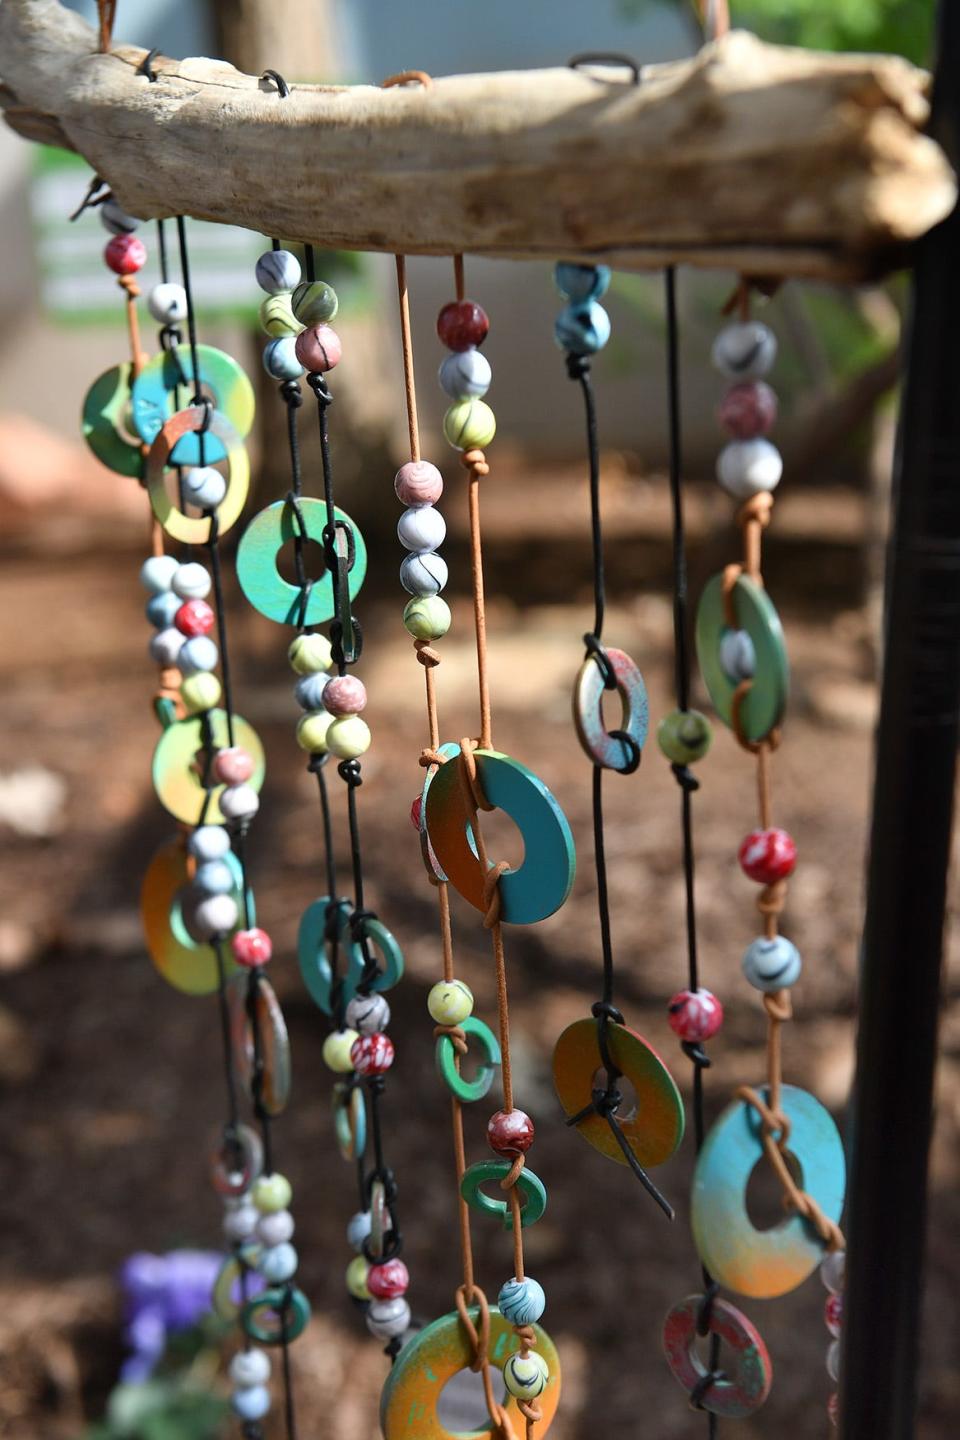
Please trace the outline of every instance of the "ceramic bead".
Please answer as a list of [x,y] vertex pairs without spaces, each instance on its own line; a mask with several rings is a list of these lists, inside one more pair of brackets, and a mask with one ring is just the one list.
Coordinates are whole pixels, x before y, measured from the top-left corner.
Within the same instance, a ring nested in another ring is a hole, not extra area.
[[494,413],[484,400],[477,399],[458,400],[446,411],[443,422],[444,436],[454,448],[464,451],[476,448],[483,449],[491,443],[496,433],[496,421]]
[[325,373],[335,367],[342,357],[341,341],[335,331],[326,325],[312,326],[301,332],[296,341],[296,354],[302,365],[312,373]]
[[149,655],[159,665],[165,668],[173,667],[176,663],[179,652],[185,641],[185,637],[179,629],[173,627],[160,631],[152,637],[149,643]]
[[409,1327],[411,1320],[411,1313],[409,1305],[402,1297],[394,1299],[372,1301],[365,1317],[368,1329],[376,1337],[382,1339],[391,1339],[404,1333]]
[[355,1030],[351,1029],[333,1031],[326,1037],[322,1049],[322,1057],[326,1065],[336,1073],[351,1073],[354,1067],[351,1053],[354,1043],[360,1038]]
[[350,1056],[353,1069],[359,1074],[366,1076],[383,1074],[392,1066],[395,1056],[394,1046],[389,1037],[381,1032],[375,1032],[371,1034],[359,1035],[351,1047]]
[[758,990],[769,993],[794,985],[799,977],[802,967],[801,957],[795,945],[784,936],[778,935],[772,939],[760,938],[753,942],[743,956],[742,968],[747,981]]
[[368,751],[372,741],[371,733],[367,723],[358,715],[348,714],[333,719],[326,732],[326,745],[329,753],[342,760],[350,760],[357,759]]
[[279,293],[270,296],[262,302],[259,311],[259,320],[261,328],[267,335],[273,338],[294,337],[298,336],[303,327],[294,315],[289,294]]
[[605,346],[610,338],[611,328],[609,317],[605,309],[593,300],[566,307],[556,318],[554,330],[556,342],[560,348],[574,355],[586,356],[595,354]]
[[403,588],[414,597],[424,597],[438,594],[445,588],[448,578],[448,566],[441,556],[431,550],[407,556],[402,563],[400,569],[400,578]]
[[258,1211],[264,1214],[288,1209],[292,1199],[292,1187],[288,1179],[278,1171],[267,1175],[260,1175],[251,1188],[251,1198]]
[[492,377],[491,365],[482,353],[474,347],[448,355],[439,368],[439,385],[451,399],[482,398],[489,388]]
[[679,709],[670,713],[659,722],[657,733],[657,741],[662,752],[671,763],[683,766],[701,760],[708,753],[712,740],[712,729],[706,717],[700,711]]
[[691,1044],[698,1044],[711,1038],[720,1030],[724,1017],[723,1004],[706,988],[700,988],[695,991],[684,990],[674,995],[668,1003],[668,1019],[671,1027],[681,1040]]
[[502,1374],[505,1387],[509,1394],[520,1400],[534,1400],[542,1393],[549,1379],[549,1372],[546,1361],[533,1349],[524,1354],[519,1351],[510,1355],[504,1364]]
[[342,675],[329,680],[324,695],[324,706],[333,716],[346,716],[360,713],[366,707],[367,697],[365,686],[359,678],[349,675]]
[[483,308],[475,302],[467,299],[448,303],[440,311],[437,322],[437,333],[442,343],[450,350],[460,352],[481,345],[489,330],[489,320]]
[[327,737],[333,718],[328,712],[322,710],[303,714],[298,723],[296,729],[296,740],[301,749],[312,754],[326,754],[328,749]]
[[533,1143],[535,1132],[534,1124],[530,1116],[521,1110],[515,1108],[509,1111],[498,1111],[489,1119],[487,1127],[487,1141],[494,1153],[512,1159],[528,1150]]
[[778,407],[776,394],[771,387],[761,380],[753,380],[731,386],[718,407],[718,417],[722,426],[736,439],[745,440],[765,435],[771,430],[776,420]]
[[158,594],[170,590],[173,577],[179,567],[179,563],[175,557],[167,555],[150,556],[142,565],[140,571],[140,583],[152,594]]
[[711,359],[715,368],[731,379],[744,380],[759,378],[769,372],[776,359],[777,343],[773,332],[764,324],[754,321],[733,323],[725,328],[717,335],[712,347]]
[[443,490],[443,480],[440,471],[430,462],[420,460],[407,462],[396,473],[394,484],[395,492],[398,498],[404,505],[414,508],[431,505],[439,499]]
[[554,267],[554,281],[557,289],[564,298],[573,303],[578,303],[590,300],[599,300],[608,290],[611,278],[611,269],[605,265],[590,265],[562,262]]
[[361,1211],[354,1214],[348,1224],[346,1233],[348,1242],[354,1250],[361,1251],[364,1241],[371,1235],[372,1221],[370,1211]]
[[268,963],[272,956],[272,939],[260,926],[237,931],[232,940],[231,945],[233,956],[237,963],[248,968],[253,968]]
[[747,500],[759,493],[773,491],[781,481],[783,466],[782,458],[776,447],[763,437],[744,440],[734,440],[724,447],[717,459],[716,472],[719,483],[736,500]]
[[146,606],[146,616],[148,620],[156,629],[161,630],[172,627],[176,612],[181,604],[180,598],[167,591],[150,596]]
[[207,602],[201,599],[192,599],[184,602],[176,613],[175,622],[177,629],[187,637],[206,634],[213,628],[215,621],[214,612]]
[[330,677],[322,674],[319,673],[302,677],[297,683],[294,692],[297,703],[305,711],[316,711],[322,709],[325,690]]
[[110,269],[120,276],[130,275],[139,271],[147,260],[147,250],[142,241],[135,234],[116,234],[106,245],[104,253],[105,260]]
[[262,1419],[269,1411],[271,1402],[269,1390],[263,1384],[235,1389],[231,1396],[231,1405],[237,1415],[244,1421],[252,1422]]
[[271,1372],[271,1363],[266,1351],[253,1347],[248,1350],[239,1351],[232,1357],[228,1371],[230,1380],[237,1386],[244,1387],[265,1384],[269,1379]]
[[312,632],[297,636],[288,647],[288,660],[293,670],[301,676],[329,670],[332,663],[332,651],[329,639],[318,633]]
[[197,672],[183,679],[180,689],[180,695],[189,714],[198,714],[218,706],[223,689],[217,676],[209,672]]
[[367,1283],[368,1274],[371,1267],[364,1256],[358,1255],[351,1260],[347,1266],[345,1279],[348,1292],[356,1299],[367,1301],[371,1298]]
[[212,582],[209,573],[203,565],[195,562],[188,562],[178,566],[172,578],[171,586],[172,592],[183,600],[192,599],[203,599],[210,591]]
[[431,505],[405,509],[398,522],[397,533],[401,544],[408,550],[415,553],[426,553],[434,551],[442,544],[446,534],[446,526],[442,514]]
[[141,221],[125,212],[116,200],[111,196],[98,207],[98,215],[105,229],[113,235],[132,234],[139,226]]
[[830,1334],[835,1338],[839,1337],[842,1328],[843,1306],[843,1298],[842,1293],[829,1293],[826,1298],[824,1309],[825,1324]]
[[183,490],[184,500],[204,510],[211,510],[216,508],[223,502],[228,488],[226,479],[212,466],[198,466],[186,472],[183,478]]
[[259,1273],[271,1284],[283,1284],[295,1275],[298,1267],[298,1256],[295,1247],[286,1241],[276,1245],[267,1247],[261,1251],[257,1266]]
[[250,819],[258,812],[260,804],[258,794],[249,784],[226,786],[219,796],[220,810],[227,820],[239,820]]
[[397,1298],[405,1294],[409,1287],[409,1272],[404,1262],[399,1259],[393,1259],[371,1266],[366,1278],[367,1287],[372,1298],[381,1300]]
[[534,1324],[542,1317],[546,1307],[546,1298],[544,1290],[537,1281],[526,1275],[522,1280],[514,1278],[504,1284],[500,1289],[497,1303],[501,1313],[511,1324],[520,1326]]
[[754,677],[756,665],[755,648],[750,635],[744,630],[726,630],[721,637],[719,650],[721,667],[730,681],[735,684]]
[[259,1213],[250,1201],[243,1200],[236,1207],[227,1209],[224,1216],[223,1229],[226,1238],[232,1243],[237,1244],[246,1240],[254,1234],[259,1217]]
[[255,275],[257,283],[263,290],[272,295],[293,291],[300,281],[302,272],[299,260],[292,252],[282,249],[268,251],[261,255],[256,263]]
[[235,877],[231,868],[225,861],[217,859],[203,862],[196,868],[193,883],[197,889],[207,895],[232,893],[235,886]]
[[423,799],[422,794],[416,796],[411,803],[409,814],[412,825],[415,831],[419,832],[421,826],[421,822],[423,805]]
[[747,835],[739,848],[738,857],[742,869],[749,878],[762,885],[772,885],[789,877],[795,869],[797,856],[796,845],[789,833],[782,829],[773,827],[762,830],[756,830]]
[[187,842],[187,850],[200,862],[222,858],[231,850],[230,838],[223,826],[203,825],[194,830]]
[[431,988],[427,998],[427,1008],[432,1019],[438,1024],[456,1026],[472,1014],[474,1006],[474,997],[469,987],[462,980],[454,979],[449,981],[440,981]]
[[218,935],[226,935],[236,926],[238,918],[238,907],[231,895],[215,895],[203,898],[194,909],[193,918],[196,929],[202,935],[209,938]]
[[260,1216],[256,1229],[257,1237],[264,1246],[273,1247],[287,1242],[292,1238],[295,1228],[294,1218],[289,1210],[283,1209]]
[[214,758],[212,768],[214,777],[218,782],[230,785],[241,784],[249,780],[254,772],[254,762],[252,756],[241,746],[235,745],[218,750]]
[[214,670],[218,664],[219,652],[216,643],[207,636],[197,636],[184,642],[179,652],[177,664],[183,675],[187,676]]
[[338,297],[333,287],[323,281],[307,281],[301,283],[296,287],[292,296],[292,306],[294,315],[304,326],[325,324],[335,318],[338,310]]
[[403,623],[408,632],[416,639],[430,640],[441,638],[449,630],[452,618],[449,608],[440,595],[429,597],[417,597],[409,601],[403,610]]
[[827,1414],[831,1425],[835,1428],[838,1426],[839,1416],[839,1394],[835,1392],[829,1396],[827,1404]]
[[160,326],[176,326],[186,320],[188,309],[186,291],[182,285],[171,282],[163,282],[154,286],[149,292],[147,302],[150,313]]
[[841,1293],[844,1285],[845,1277],[845,1250],[836,1250],[826,1254],[820,1264],[819,1271],[824,1285],[831,1294]]
[[285,335],[272,340],[263,348],[262,361],[265,372],[277,381],[297,380],[306,372],[296,353],[296,337],[292,335]]
[[827,1372],[831,1379],[836,1382],[838,1380],[840,1367],[840,1354],[841,1348],[839,1340],[833,1340],[827,1348],[826,1363]]
[[385,1031],[389,1025],[391,1016],[390,1006],[384,996],[376,994],[354,996],[348,1003],[345,1010],[346,1024],[362,1036]]

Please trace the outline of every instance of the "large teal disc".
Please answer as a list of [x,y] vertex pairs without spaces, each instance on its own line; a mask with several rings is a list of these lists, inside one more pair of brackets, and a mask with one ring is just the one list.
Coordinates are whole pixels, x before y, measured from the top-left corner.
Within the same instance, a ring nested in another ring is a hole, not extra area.
[[[745,737],[752,742],[763,741],[781,721],[786,705],[789,687],[789,669],[780,617],[763,587],[745,575],[740,575],[733,586],[732,603],[738,629],[745,631],[753,644],[755,667],[751,686],[740,706],[740,722]],[[727,674],[721,663],[721,642],[729,630],[723,595],[723,575],[712,578],[705,588],[698,609],[696,627],[696,646],[701,672],[715,709],[726,725],[732,726],[733,699],[739,683]]]
[[91,386],[84,399],[82,417],[83,436],[94,455],[114,472],[133,478],[139,478],[143,472],[142,442],[133,429],[131,410],[130,362],[124,362],[106,371]]
[[[241,540],[237,554],[237,576],[247,600],[266,617],[279,623],[312,625],[323,624],[335,616],[332,577],[328,570],[313,584],[304,614],[301,618],[301,589],[282,578],[277,568],[277,559],[284,545],[293,540],[298,531],[294,510],[283,500],[273,503],[254,517]],[[366,573],[367,553],[362,534],[347,514],[337,507],[335,518],[351,528],[354,542],[354,562],[348,574],[348,589],[351,602],[360,589]],[[305,496],[299,501],[307,538],[321,545],[327,514],[325,502]]]
[[[176,354],[164,350],[146,365],[132,385],[132,419],[138,433],[147,444],[152,444],[167,420],[191,401],[194,389],[190,349],[182,345]],[[199,377],[202,391],[213,398],[214,408],[223,414],[242,440],[251,431],[255,410],[254,392],[250,380],[237,361],[224,352],[209,345],[199,344],[197,348]],[[227,450],[222,440],[208,432],[203,436],[203,460],[199,434],[187,433],[178,440],[171,457],[171,463],[182,465],[214,464],[226,458]],[[181,366],[187,382],[183,384]]]

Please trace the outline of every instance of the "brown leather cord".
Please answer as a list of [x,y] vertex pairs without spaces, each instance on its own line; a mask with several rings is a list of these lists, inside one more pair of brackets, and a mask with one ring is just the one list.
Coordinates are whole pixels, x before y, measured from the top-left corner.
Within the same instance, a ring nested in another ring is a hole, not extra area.
[[425,89],[429,89],[432,85],[432,79],[428,73],[421,70],[408,70],[391,76],[382,82],[381,88],[390,88],[412,84],[419,84]]
[[695,7],[705,31],[705,39],[710,40],[717,39],[728,33],[730,26],[730,13],[728,0],[695,0]]
[[797,1185],[791,1173],[784,1154],[789,1136],[789,1127],[785,1125],[785,1118],[768,1105],[757,1092],[748,1086],[740,1086],[735,1093],[754,1108],[761,1117],[761,1136],[765,1154],[779,1180],[784,1193],[785,1208],[796,1212],[813,1225],[830,1252],[845,1248],[845,1238],[840,1227],[826,1216],[817,1202]]
[[111,47],[113,30],[117,5],[117,0],[97,0],[97,5],[99,20],[99,48],[101,53],[108,53]]
[[483,564],[479,500],[479,479],[489,473],[483,450],[471,448],[462,455],[462,462],[468,472],[468,491],[472,585],[476,643],[478,684],[478,696],[480,707],[480,747],[486,749],[492,749],[492,720],[489,692]]
[[455,290],[457,301],[462,302],[465,297],[465,289],[464,258],[462,254],[458,254],[453,257],[455,284]]
[[415,462],[421,459],[411,331],[405,255],[396,255],[396,266],[401,325],[405,393],[409,438],[410,459]]

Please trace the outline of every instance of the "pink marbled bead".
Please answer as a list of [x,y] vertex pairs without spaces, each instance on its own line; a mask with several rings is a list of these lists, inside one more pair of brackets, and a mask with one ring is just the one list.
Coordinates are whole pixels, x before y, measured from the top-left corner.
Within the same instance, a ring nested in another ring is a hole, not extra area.
[[250,779],[254,770],[253,757],[239,745],[219,750],[213,762],[213,775],[219,782],[229,785],[243,784]]
[[685,990],[674,995],[668,1003],[668,1022],[676,1034],[685,1042],[698,1044],[713,1037],[721,1027],[724,1016],[722,1003],[709,991],[702,987],[695,991]]
[[750,439],[765,435],[772,429],[777,417],[778,404],[775,392],[764,381],[754,380],[734,385],[723,398],[718,409],[718,417],[723,427],[736,439]]
[[429,462],[421,460],[408,462],[401,467],[395,478],[395,490],[399,500],[408,507],[418,508],[437,502],[443,490],[443,479],[439,469]]
[[323,699],[324,708],[331,714],[337,716],[359,714],[364,708],[367,702],[367,696],[364,683],[354,676],[344,675],[329,680],[324,690]]
[[839,1337],[842,1328],[843,1306],[843,1293],[831,1293],[826,1297],[824,1313],[825,1324],[831,1336],[835,1338]]
[[332,328],[323,324],[306,328],[297,336],[295,344],[296,355],[301,364],[311,373],[324,373],[335,367],[341,359],[342,349],[340,338]]

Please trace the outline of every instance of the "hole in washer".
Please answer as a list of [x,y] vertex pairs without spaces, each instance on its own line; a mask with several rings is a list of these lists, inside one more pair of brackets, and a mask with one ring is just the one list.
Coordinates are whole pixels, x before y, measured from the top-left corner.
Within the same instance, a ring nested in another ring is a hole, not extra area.
[[626,700],[619,688],[614,690],[603,688],[601,692],[600,703],[601,717],[604,729],[608,734],[615,729],[626,729],[628,718],[628,708]]
[[[482,1433],[490,1428],[490,1421],[481,1375],[465,1368],[453,1375],[442,1388],[437,1403],[437,1416],[444,1429],[457,1435]],[[505,1403],[506,1392],[501,1373],[495,1366],[491,1366],[490,1376],[494,1397],[499,1404]]]
[[[769,1162],[763,1156],[755,1165],[747,1183],[745,1199],[745,1207],[751,1223],[757,1231],[767,1231],[785,1223],[792,1213],[784,1208],[782,1186]],[[803,1189],[803,1177],[802,1168],[795,1155],[786,1149],[784,1156],[791,1175],[798,1186]]]
[[[621,1124],[630,1123],[637,1118],[639,1107],[637,1092],[631,1080],[625,1076],[620,1076],[615,1084],[622,1097],[621,1103],[616,1113],[616,1117]],[[594,1072],[591,1084],[592,1089],[604,1089],[606,1085],[606,1071],[601,1067]]]
[[518,870],[524,862],[525,848],[522,834],[513,820],[505,811],[496,808],[491,811],[480,811],[479,820],[488,859],[493,863],[505,860],[513,871]]
[[[323,547],[319,542],[307,539],[302,545],[302,551],[305,574],[308,580],[319,581],[326,573]],[[298,585],[295,560],[295,541],[291,538],[279,550],[276,557],[276,567],[280,576],[290,584]]]

